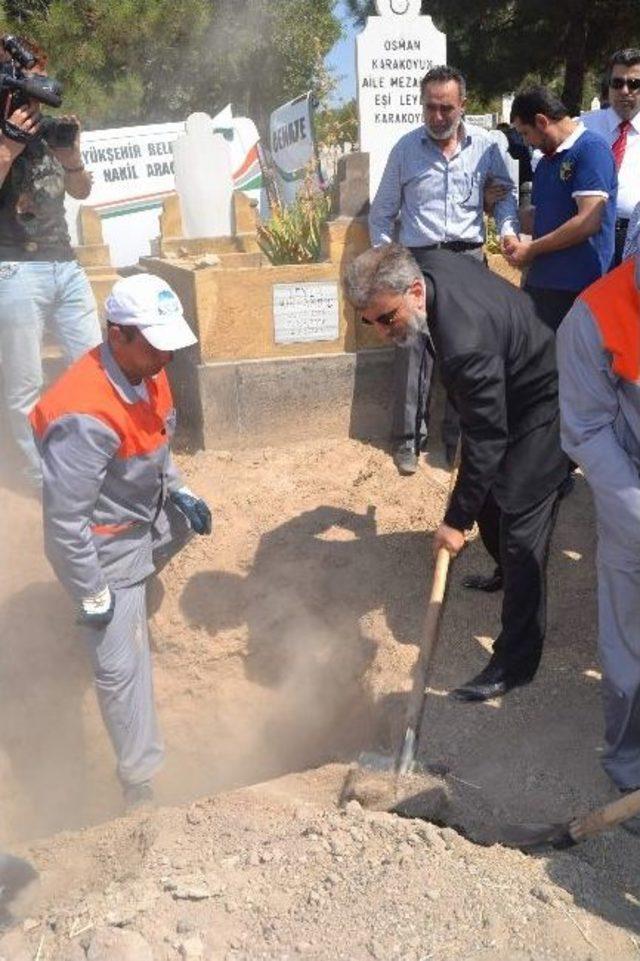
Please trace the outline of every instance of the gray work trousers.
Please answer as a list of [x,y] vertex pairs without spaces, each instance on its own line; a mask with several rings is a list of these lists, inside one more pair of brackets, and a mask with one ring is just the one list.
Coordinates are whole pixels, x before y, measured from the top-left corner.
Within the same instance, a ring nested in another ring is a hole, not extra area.
[[[411,439],[417,440],[417,448],[426,439],[428,431],[429,409],[434,365],[431,359],[423,373],[424,380],[421,385],[419,381],[422,354],[424,347],[422,339],[417,339],[408,346],[398,345],[395,350],[394,365],[394,403],[392,431],[395,438],[406,440]],[[441,438],[445,448],[455,448],[459,437],[459,422],[457,414],[449,400],[445,398],[445,402],[441,432]],[[485,257],[483,247],[462,252],[483,262]],[[410,248],[419,265],[420,265],[420,248]],[[417,409],[421,401],[421,410]]]
[[117,757],[117,773],[122,784],[136,784],[149,780],[161,766],[164,756],[164,747],[155,711],[146,604],[146,580],[134,585],[114,590],[115,606],[113,619],[106,628],[84,627],[84,634],[92,665],[97,696],[103,719]]
[[605,750],[602,760],[603,768],[619,788],[640,788],[640,569],[620,569],[598,559],[598,594],[599,650],[603,673],[603,701],[605,721]]
[[[83,632],[94,674],[94,679],[100,710],[117,758],[117,775],[122,784],[134,785],[149,780],[161,766],[164,758],[164,747],[156,716],[147,618],[146,579],[133,585],[114,589],[115,605],[113,620],[105,628],[84,627]],[[168,502],[158,518],[154,530],[154,563],[158,572],[193,535],[183,515]]]

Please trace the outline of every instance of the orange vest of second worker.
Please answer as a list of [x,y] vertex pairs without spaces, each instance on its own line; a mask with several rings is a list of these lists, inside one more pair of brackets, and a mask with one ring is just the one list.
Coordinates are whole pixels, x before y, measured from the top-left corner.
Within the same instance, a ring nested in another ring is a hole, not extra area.
[[126,379],[105,342],[72,365],[44,395],[31,413],[31,422],[42,459],[45,551],[60,580],[76,600],[97,593],[107,584],[112,588],[129,586],[146,578],[153,570],[152,547],[157,538],[154,528],[167,523],[163,508],[169,492],[182,486],[172,461],[169,444],[175,425],[175,411],[166,372],[145,380],[146,398]]
[[640,383],[640,293],[636,281],[636,259],[630,258],[613,271],[601,278],[582,293],[580,299],[588,306],[600,332],[604,348],[611,355],[613,372],[626,380]]

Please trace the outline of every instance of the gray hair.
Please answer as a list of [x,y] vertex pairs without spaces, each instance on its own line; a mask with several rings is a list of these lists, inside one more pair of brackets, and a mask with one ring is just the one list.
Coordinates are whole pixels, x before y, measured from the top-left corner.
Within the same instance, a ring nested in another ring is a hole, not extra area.
[[409,251],[399,244],[392,243],[384,246],[370,249],[360,255],[349,265],[344,278],[344,288],[345,296],[353,306],[360,310],[365,309],[378,293],[385,291],[404,293],[416,279],[422,280],[422,273],[417,263]]

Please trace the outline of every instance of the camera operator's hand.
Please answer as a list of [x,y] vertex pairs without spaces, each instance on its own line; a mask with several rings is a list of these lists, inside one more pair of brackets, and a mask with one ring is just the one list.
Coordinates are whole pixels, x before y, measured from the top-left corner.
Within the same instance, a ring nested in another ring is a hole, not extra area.
[[[37,103],[32,103],[21,107],[12,112],[7,119],[15,127],[27,136],[35,136],[40,130],[40,113]],[[21,141],[17,140],[0,133],[0,161],[10,165],[22,152],[26,144]]]
[[76,128],[76,133],[73,143],[68,146],[51,146],[51,151],[57,158],[64,168],[73,168],[83,166],[83,163],[80,148],[80,124],[76,115],[62,115],[56,118],[58,122],[65,123],[75,124]]
[[65,172],[65,186],[68,193],[76,199],[86,199],[89,195],[92,185],[92,175],[85,169],[80,146],[80,123],[76,115],[63,115],[57,119],[61,122],[76,124],[76,132],[73,144],[67,147],[55,146],[50,147],[52,153],[59,161]]

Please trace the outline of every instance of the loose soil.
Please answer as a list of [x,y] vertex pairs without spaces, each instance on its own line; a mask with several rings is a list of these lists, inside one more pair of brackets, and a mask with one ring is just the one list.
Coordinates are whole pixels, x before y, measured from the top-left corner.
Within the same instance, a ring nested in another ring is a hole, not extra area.
[[[42,875],[27,915],[0,942],[4,961],[125,961],[337,959],[614,960],[640,958],[640,842],[622,829],[568,851],[534,856],[468,841],[441,816],[436,823],[336,804],[349,766],[362,750],[392,751],[398,741],[432,567],[429,538],[443,511],[448,477],[434,454],[411,479],[398,476],[387,451],[353,440],[230,453],[208,452],[179,458],[189,485],[208,499],[215,511],[214,536],[196,539],[165,570],[150,596],[157,702],[167,748],[167,762],[156,784],[159,807],[124,817],[110,749],[94,699],[85,653],[73,624],[73,608],[43,560],[38,505],[16,489],[3,489],[0,589],[0,847],[31,859]],[[479,541],[472,542],[452,568],[436,669],[422,733],[421,761],[450,770],[443,782],[459,819],[472,816],[486,824],[565,820],[614,796],[598,764],[602,730],[595,638],[594,525],[589,490],[581,477],[562,506],[551,555],[548,639],[535,683],[487,705],[460,704],[447,691],[479,670],[499,629],[500,596],[473,595],[460,587],[464,574],[492,569]]]

